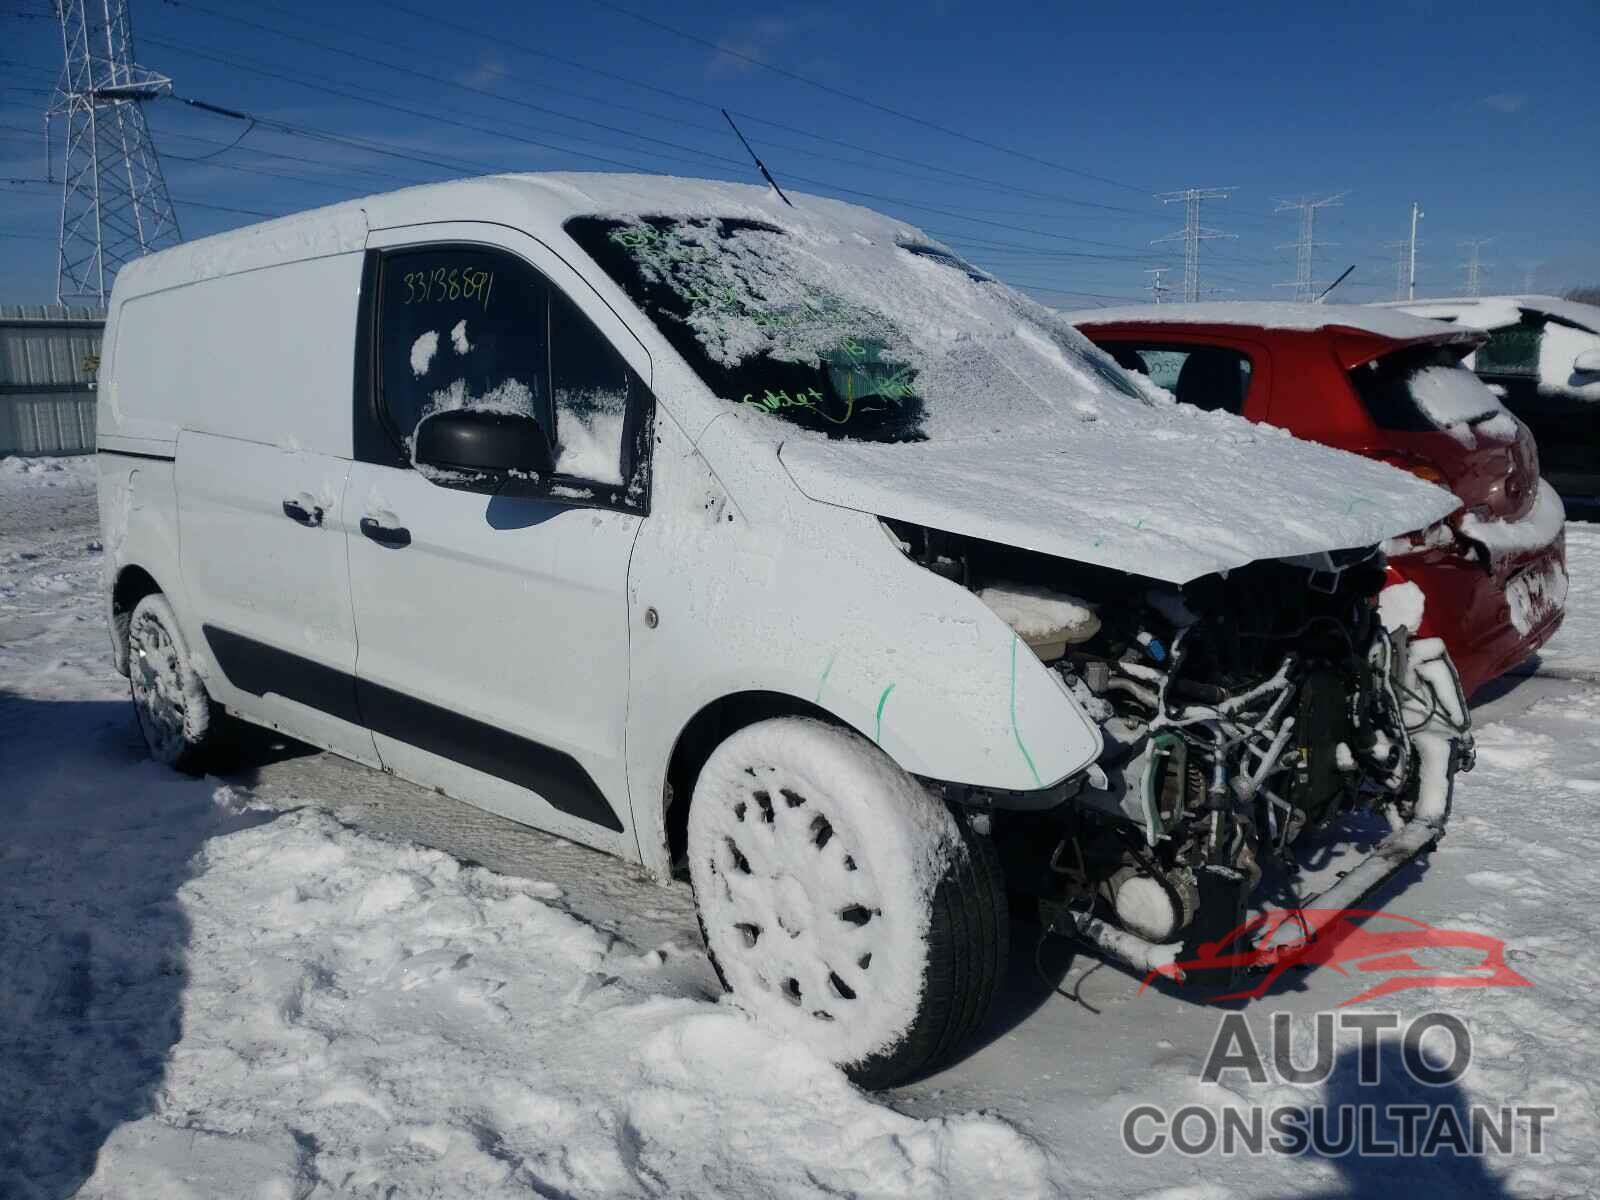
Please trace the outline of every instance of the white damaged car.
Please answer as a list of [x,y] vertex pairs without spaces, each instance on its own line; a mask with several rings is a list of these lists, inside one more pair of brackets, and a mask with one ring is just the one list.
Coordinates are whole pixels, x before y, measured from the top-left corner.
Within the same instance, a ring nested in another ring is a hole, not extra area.
[[1387,633],[1375,607],[1383,539],[1432,525],[1456,506],[1450,494],[1394,469],[1184,405],[1130,377],[1061,320],[901,222],[830,200],[724,184],[609,175],[502,176],[409,189],[190,243],[125,266],[110,304],[99,395],[98,445],[112,643],[153,756],[187,770],[203,765],[230,713],[693,884],[709,953],[740,1005],[817,1046],[869,1087],[925,1073],[982,1024],[1005,968],[1008,889],[1049,900],[1103,951],[1146,969],[1170,964],[1203,932],[1231,929],[1264,861],[1355,805],[1385,810],[1396,832],[1322,904],[1347,904],[1440,835],[1455,771],[1471,762],[1467,715],[1442,647]]

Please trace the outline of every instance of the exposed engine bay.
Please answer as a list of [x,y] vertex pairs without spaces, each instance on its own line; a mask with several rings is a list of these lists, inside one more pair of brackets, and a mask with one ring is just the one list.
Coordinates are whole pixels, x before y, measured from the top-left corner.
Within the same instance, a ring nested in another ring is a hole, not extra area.
[[897,522],[885,522],[913,561],[975,592],[1059,675],[1070,694],[1101,727],[1105,750],[1058,804],[1022,813],[998,797],[955,797],[972,807],[988,807],[1010,886],[1070,914],[1074,926],[1103,950],[1145,969],[1163,965],[1184,945],[1222,936],[1242,924],[1245,901],[1271,858],[1289,862],[1297,839],[1363,807],[1385,814],[1393,831],[1372,857],[1383,870],[1364,864],[1318,903],[1350,905],[1385,876],[1438,839],[1446,819],[1453,775],[1472,766],[1471,719],[1443,644],[1384,628],[1375,600],[1384,583],[1384,556],[1375,548],[1264,562],[1176,586]]

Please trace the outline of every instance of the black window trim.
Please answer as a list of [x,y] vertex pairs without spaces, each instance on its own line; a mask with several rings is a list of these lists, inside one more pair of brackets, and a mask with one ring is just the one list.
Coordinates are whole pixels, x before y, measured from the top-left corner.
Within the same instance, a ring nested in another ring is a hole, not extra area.
[[[551,294],[561,296],[584,320],[591,320],[580,305],[534,263],[504,245],[450,237],[439,240],[367,249],[364,257],[357,322],[353,392],[353,458],[359,462],[405,470],[415,469],[381,404],[381,372],[379,364],[380,297],[387,260],[401,254],[460,247],[508,254],[543,279]],[[543,499],[570,506],[605,508],[648,517],[652,493],[652,455],[656,402],[651,388],[602,330],[595,330],[623,364],[629,380],[630,394],[624,452],[631,469],[622,484],[610,484],[579,476],[552,475],[536,484],[522,484],[517,495]]]

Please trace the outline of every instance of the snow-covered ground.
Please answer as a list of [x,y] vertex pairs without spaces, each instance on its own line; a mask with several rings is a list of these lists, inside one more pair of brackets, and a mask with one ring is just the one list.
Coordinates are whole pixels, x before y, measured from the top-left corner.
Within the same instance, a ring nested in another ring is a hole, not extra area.
[[[1324,1086],[1201,1082],[1198,1076],[1222,1012],[1199,994],[1153,989],[1052,937],[1035,960],[1036,927],[1018,925],[1010,980],[994,1020],[966,1057],[933,1078],[879,1097],[855,1092],[837,1071],[723,1003],[701,949],[687,886],[660,887],[618,863],[340,760],[261,737],[229,776],[188,781],[145,761],[122,679],[111,672],[96,585],[99,563],[90,460],[0,460],[0,1197],[89,1197],[1035,1195],[1179,1197],[1600,1194],[1600,910],[1594,904],[1600,853],[1600,527],[1569,526],[1570,610],[1565,629],[1525,675],[1498,683],[1478,705],[1479,769],[1461,782],[1451,833],[1430,860],[1403,873],[1373,903],[1413,918],[1502,937],[1527,989],[1411,990],[1362,1007],[1411,1014],[1444,1007],[1468,1022],[1477,1056],[1460,1086],[1420,1096],[1391,1061],[1377,1089],[1360,1086],[1352,1040]],[[1544,1154],[1420,1159],[1134,1156],[1118,1133],[1131,1106],[1403,1101],[1556,1105]],[[1295,1013],[1303,1029],[1363,986],[1326,968],[1292,974],[1242,1010],[1264,1043],[1273,1012]],[[1296,888],[1311,892],[1339,869],[1339,857],[1312,855]]]

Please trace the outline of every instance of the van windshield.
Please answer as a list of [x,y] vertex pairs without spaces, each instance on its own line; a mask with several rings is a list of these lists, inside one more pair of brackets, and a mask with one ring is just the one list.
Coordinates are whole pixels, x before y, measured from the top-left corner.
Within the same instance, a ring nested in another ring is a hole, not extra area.
[[718,397],[830,437],[879,442],[906,442],[994,432],[1001,426],[1049,422],[1071,414],[1070,401],[1110,388],[1132,399],[1143,395],[1115,364],[1046,310],[999,284],[949,251],[918,238],[882,245],[847,233],[831,239],[750,219],[654,216],[631,219],[583,217],[567,221],[566,230],[652,321]]

